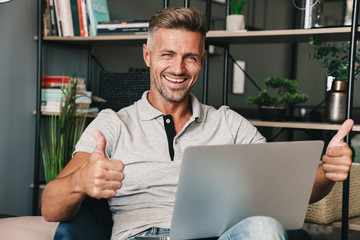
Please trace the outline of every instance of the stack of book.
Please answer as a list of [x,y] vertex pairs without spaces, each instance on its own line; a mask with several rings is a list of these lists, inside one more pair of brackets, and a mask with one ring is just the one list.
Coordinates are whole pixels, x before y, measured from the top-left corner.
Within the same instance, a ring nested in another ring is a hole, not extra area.
[[[59,113],[60,109],[63,105],[65,101],[65,94],[66,90],[65,90],[68,86],[70,77],[65,76],[42,76],[41,103],[41,111],[48,113]],[[96,112],[97,109],[90,108],[90,104],[92,103],[92,91],[86,91],[86,87],[83,78],[76,78],[78,91],[76,100],[78,112]]]
[[107,2],[106,0],[43,0],[43,36],[61,36],[65,37],[80,36],[97,36],[97,24],[100,22],[110,22],[110,17]]
[[117,21],[103,22],[98,24],[97,27],[97,31],[98,35],[111,35],[132,34],[147,34],[148,28],[149,25],[147,20],[125,20],[123,21]]

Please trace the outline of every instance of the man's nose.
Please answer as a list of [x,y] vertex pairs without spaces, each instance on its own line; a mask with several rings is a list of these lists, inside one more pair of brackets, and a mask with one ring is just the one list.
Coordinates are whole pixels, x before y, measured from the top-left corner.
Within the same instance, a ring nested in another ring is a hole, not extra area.
[[178,57],[176,58],[175,58],[172,65],[174,74],[179,75],[183,74],[184,72],[185,74],[185,62],[183,58],[179,57]]

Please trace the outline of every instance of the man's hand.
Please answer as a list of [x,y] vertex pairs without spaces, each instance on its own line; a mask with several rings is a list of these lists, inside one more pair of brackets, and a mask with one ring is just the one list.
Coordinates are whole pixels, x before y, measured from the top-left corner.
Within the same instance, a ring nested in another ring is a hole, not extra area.
[[80,181],[82,186],[80,190],[90,196],[97,199],[114,197],[116,194],[116,190],[121,188],[124,177],[123,168],[124,170],[124,165],[121,161],[107,158],[105,152],[106,140],[103,134],[99,131],[95,131],[94,135],[96,143],[96,147],[93,152],[90,156],[89,160],[79,169],[79,175]]
[[323,170],[327,179],[334,181],[343,181],[347,179],[350,168],[352,164],[352,152],[347,143],[344,142],[344,136],[348,135],[354,124],[353,120],[347,119],[342,125],[335,136],[332,139],[328,145],[326,152],[322,159],[323,162],[322,167]]

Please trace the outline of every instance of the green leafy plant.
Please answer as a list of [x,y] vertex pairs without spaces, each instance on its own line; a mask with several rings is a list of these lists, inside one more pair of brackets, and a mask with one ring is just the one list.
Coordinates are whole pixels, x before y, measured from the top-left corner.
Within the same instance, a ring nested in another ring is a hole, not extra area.
[[[314,46],[314,50],[312,54],[310,52],[309,57],[314,59],[319,60],[324,67],[326,71],[327,76],[332,76],[338,80],[347,81],[348,77],[349,57],[349,53],[350,47],[348,43],[340,42],[334,43],[322,42],[317,38],[311,36],[309,43]],[[356,54],[355,63],[354,75],[356,76],[359,72],[360,68],[360,50],[358,49]]]
[[78,84],[77,80],[75,76],[70,76],[69,84],[63,90],[64,99],[60,108],[60,112],[58,116],[54,114],[49,116],[50,117],[43,118],[40,128],[40,142],[44,167],[45,179],[47,183],[54,179],[66,165],[71,158],[76,143],[79,139],[84,129],[86,117],[86,113],[77,113],[77,108],[76,99],[82,95],[78,90],[77,84]]
[[273,76],[275,77],[269,77],[265,79],[265,86],[273,89],[277,89],[275,96],[271,96],[267,89],[264,89],[260,91],[259,95],[255,96],[251,96],[247,98],[247,102],[250,106],[250,104],[255,104],[259,106],[278,107],[285,103],[292,104],[298,104],[306,102],[309,97],[307,94],[298,94],[298,83],[296,80],[292,80],[284,78]]
[[245,4],[245,0],[232,0],[230,3],[230,7],[233,14],[236,15],[240,15],[243,9]]

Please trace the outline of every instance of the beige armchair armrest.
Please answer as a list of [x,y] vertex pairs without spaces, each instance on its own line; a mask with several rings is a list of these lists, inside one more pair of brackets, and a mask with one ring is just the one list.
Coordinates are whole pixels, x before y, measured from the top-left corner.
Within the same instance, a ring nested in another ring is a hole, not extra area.
[[59,223],[47,222],[40,216],[28,216],[24,217],[0,218],[0,239],[3,240],[25,239],[28,240],[52,240],[54,236],[57,227]]

